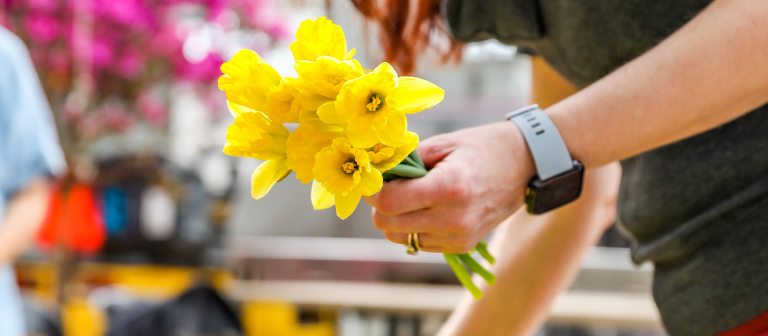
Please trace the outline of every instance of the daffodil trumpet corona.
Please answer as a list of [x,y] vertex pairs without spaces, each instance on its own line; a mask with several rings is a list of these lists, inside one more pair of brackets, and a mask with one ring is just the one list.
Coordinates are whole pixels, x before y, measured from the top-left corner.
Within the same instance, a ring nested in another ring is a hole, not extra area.
[[[399,178],[420,178],[429,172],[416,151],[419,141],[419,135],[408,130],[407,116],[432,108],[443,100],[445,94],[442,88],[424,79],[399,75],[391,65],[384,62],[372,69],[366,69],[354,57],[355,49],[349,50],[342,28],[324,17],[302,22],[290,47],[294,59],[295,77],[284,77],[254,51],[245,49],[238,52],[221,66],[222,76],[218,79],[219,88],[225,92],[233,121],[227,130],[224,154],[262,160],[252,174],[251,193],[256,200],[265,197],[276,184],[292,172],[300,182],[311,185],[310,200],[314,209],[321,210],[334,207],[338,218],[346,219],[354,212],[362,197],[374,195],[380,191],[384,182]],[[491,284],[496,279],[469,254],[446,255],[446,259],[461,283],[477,298],[483,293],[472,283],[468,268]],[[487,261],[493,262],[482,242],[475,250]]]

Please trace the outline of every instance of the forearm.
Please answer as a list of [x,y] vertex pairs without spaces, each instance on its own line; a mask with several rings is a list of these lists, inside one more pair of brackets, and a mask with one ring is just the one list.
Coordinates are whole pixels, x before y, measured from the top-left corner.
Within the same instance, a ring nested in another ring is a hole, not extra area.
[[484,299],[474,300],[469,297],[464,298],[442,330],[440,335],[531,335],[545,318],[552,302],[558,293],[572,281],[580,266],[583,255],[615,217],[615,199],[618,189],[620,170],[617,163],[587,172],[583,196],[578,201],[543,216],[532,216],[520,210],[506,222],[497,232],[491,245],[492,251],[497,258],[493,271],[498,280],[496,284],[485,288]]
[[755,1],[720,0],[715,2],[677,32],[648,52],[585,89],[547,110],[559,129],[572,154],[588,167],[623,159],[640,153],[699,133],[730,121],[767,102],[768,96],[768,1]]
[[10,263],[23,252],[26,247],[34,238],[43,221],[47,209],[49,193],[49,185],[47,181],[42,178],[31,183],[24,189],[18,192],[14,198],[8,203],[4,216],[0,225],[0,265]]

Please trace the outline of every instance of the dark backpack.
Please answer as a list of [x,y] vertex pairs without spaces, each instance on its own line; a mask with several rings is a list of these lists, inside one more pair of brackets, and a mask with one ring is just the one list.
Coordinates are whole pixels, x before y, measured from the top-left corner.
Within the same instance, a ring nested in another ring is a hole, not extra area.
[[206,286],[200,286],[189,289],[178,297],[168,302],[160,304],[143,304],[117,310],[111,314],[107,336],[173,336],[177,335],[202,336],[214,335],[228,336],[243,335],[242,325],[236,311],[213,289]]

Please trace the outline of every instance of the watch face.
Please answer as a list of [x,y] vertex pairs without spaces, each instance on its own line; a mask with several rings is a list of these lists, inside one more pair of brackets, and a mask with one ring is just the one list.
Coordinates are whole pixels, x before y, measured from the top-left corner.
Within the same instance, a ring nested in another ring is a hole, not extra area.
[[575,200],[580,196],[582,188],[584,170],[582,165],[578,161],[574,161],[574,165],[573,169],[559,175],[550,178],[546,180],[541,180],[536,177],[529,183],[526,191],[525,200],[528,212],[532,214],[541,214],[562,206]]

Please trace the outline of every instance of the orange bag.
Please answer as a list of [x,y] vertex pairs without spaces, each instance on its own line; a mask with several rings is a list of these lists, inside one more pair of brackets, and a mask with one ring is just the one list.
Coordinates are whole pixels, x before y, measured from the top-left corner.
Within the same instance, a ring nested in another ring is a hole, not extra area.
[[50,198],[48,211],[38,237],[38,243],[45,248],[52,248],[59,243],[72,251],[84,253],[94,253],[100,250],[105,241],[105,228],[102,215],[94,192],[89,186],[76,182],[65,191],[61,183],[56,183]]

